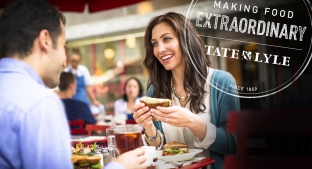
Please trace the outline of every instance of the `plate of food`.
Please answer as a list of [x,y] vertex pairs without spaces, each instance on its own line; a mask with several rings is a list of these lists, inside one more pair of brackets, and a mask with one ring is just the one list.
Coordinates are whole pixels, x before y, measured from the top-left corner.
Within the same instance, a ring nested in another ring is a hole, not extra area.
[[188,149],[188,146],[182,143],[176,142],[169,142],[163,146],[163,150],[159,151],[156,151],[155,156],[155,158],[162,160],[166,162],[177,161],[182,161],[191,159],[197,154],[203,151],[202,149]]
[[166,162],[162,160],[160,160],[156,158],[155,159],[154,157],[153,162],[151,166],[156,166],[165,164]]
[[95,156],[79,155],[72,155],[71,158],[72,163],[75,169],[77,168],[84,169],[100,169],[102,168],[101,161],[101,157],[99,156]]
[[102,163],[102,157],[100,156],[95,155],[95,153],[99,147],[96,145],[96,141],[94,144],[86,145],[85,145],[80,142],[74,147],[72,147],[72,153],[71,160],[74,167],[74,169],[100,169],[103,167],[101,161]]

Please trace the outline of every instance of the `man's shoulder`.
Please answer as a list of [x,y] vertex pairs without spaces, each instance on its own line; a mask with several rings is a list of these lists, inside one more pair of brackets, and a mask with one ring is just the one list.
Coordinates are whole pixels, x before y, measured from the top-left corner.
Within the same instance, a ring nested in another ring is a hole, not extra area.
[[82,107],[84,108],[88,108],[88,105],[85,103],[81,101],[72,99],[62,99],[62,101],[63,101],[65,105],[72,106],[78,109]]
[[49,89],[33,80],[27,77],[18,75],[12,75],[12,78],[9,78],[5,81],[0,84],[0,93],[1,99],[3,99],[7,100],[10,104],[14,105],[23,111],[27,111],[38,104],[38,103],[46,98],[54,99],[57,100],[57,97],[55,93],[50,89]]
[[87,67],[83,65],[78,65],[78,69],[87,69]]
[[84,71],[82,72],[88,71],[88,68],[86,66],[82,65],[78,65],[78,70],[80,71]]

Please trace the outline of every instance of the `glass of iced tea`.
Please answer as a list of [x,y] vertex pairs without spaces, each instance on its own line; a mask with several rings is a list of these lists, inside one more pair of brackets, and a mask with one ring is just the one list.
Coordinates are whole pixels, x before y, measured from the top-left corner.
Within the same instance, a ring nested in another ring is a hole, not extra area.
[[134,124],[136,125],[123,125],[114,127],[114,129],[116,144],[118,151],[119,155],[131,150],[133,150],[137,148],[142,147],[142,139],[141,135],[142,131],[142,127],[140,125]]

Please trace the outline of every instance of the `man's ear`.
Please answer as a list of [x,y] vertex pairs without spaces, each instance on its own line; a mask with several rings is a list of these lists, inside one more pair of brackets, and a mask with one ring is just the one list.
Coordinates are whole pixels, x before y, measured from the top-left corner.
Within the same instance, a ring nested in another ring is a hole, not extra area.
[[74,83],[70,83],[69,86],[71,88],[73,88],[77,85]]
[[72,83],[69,83],[67,89],[71,89],[72,87]]
[[42,30],[41,30],[40,34],[39,32],[38,41],[39,47],[42,52],[44,52],[48,53],[51,45],[52,45],[52,40],[50,36],[49,31],[45,29],[44,29]]

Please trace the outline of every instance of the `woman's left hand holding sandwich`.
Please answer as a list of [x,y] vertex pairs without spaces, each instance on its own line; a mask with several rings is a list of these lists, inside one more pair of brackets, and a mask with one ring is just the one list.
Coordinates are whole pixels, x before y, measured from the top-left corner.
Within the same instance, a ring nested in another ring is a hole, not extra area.
[[134,105],[134,111],[133,118],[135,119],[136,123],[140,125],[145,128],[151,128],[153,125],[151,113],[149,112],[149,108],[147,105],[146,107],[144,103],[139,103]]
[[[135,104],[134,109],[134,113],[133,117],[137,123],[143,127],[144,127],[145,133],[146,134],[150,136],[156,136],[156,133],[157,131],[153,123],[151,113],[149,107],[147,106],[143,103],[137,103],[139,104]],[[150,146],[153,146],[158,147],[160,144],[160,138],[158,137],[157,136],[156,141],[153,142],[147,141]]]
[[[185,108],[178,106],[164,107],[158,106],[157,109],[150,109],[150,111],[155,118],[161,121],[177,127],[186,127],[190,129],[200,140],[204,139],[206,134],[206,122],[200,119],[200,117],[193,113],[189,110]],[[198,130],[201,129],[203,130]]]

